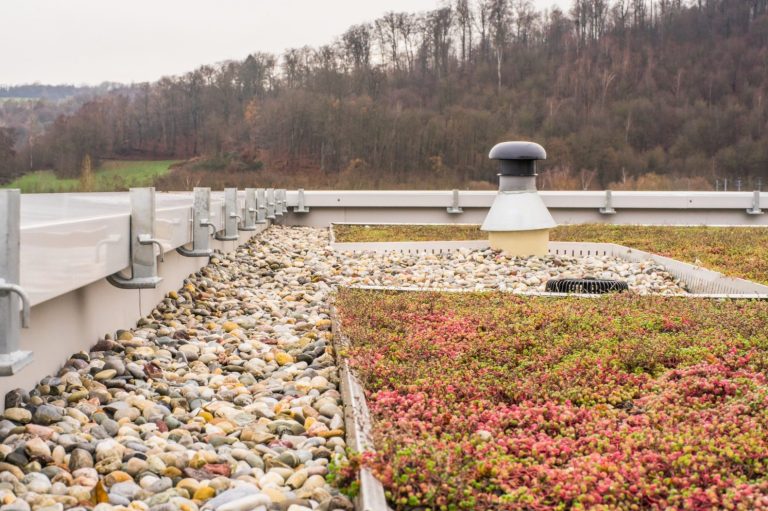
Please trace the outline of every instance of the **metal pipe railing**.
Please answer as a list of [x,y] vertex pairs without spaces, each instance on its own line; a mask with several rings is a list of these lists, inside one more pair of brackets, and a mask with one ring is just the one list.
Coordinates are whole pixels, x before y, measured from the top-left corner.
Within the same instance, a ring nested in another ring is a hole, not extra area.
[[31,303],[27,294],[20,284],[20,192],[16,190],[0,190],[0,376],[7,376],[15,374],[25,366],[32,362],[32,352],[20,350],[20,328],[29,328]]

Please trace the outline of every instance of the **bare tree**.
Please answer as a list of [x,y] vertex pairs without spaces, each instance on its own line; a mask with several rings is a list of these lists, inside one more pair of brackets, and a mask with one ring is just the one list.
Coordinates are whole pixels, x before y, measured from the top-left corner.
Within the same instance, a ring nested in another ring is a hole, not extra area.
[[490,33],[490,38],[492,42],[496,59],[497,79],[497,88],[500,93],[502,86],[502,65],[504,61],[505,49],[509,38],[510,14],[510,6],[508,0],[486,0],[489,19]]
[[471,60],[471,55],[473,43],[472,36],[472,29],[474,16],[469,4],[469,0],[457,0],[455,8],[459,31],[461,51],[461,61],[464,66]]

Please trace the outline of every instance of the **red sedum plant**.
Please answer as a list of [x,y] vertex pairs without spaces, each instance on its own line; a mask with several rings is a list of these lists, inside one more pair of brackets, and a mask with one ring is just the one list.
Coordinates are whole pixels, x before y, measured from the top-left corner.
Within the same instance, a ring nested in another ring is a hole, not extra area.
[[342,290],[337,301],[344,331],[352,343],[345,353],[366,390],[374,421],[375,456],[365,458],[385,485],[392,507],[398,510],[520,509],[533,510],[598,509],[768,509],[768,302],[721,301],[624,295],[590,299],[537,298],[498,294],[466,294],[395,293]]

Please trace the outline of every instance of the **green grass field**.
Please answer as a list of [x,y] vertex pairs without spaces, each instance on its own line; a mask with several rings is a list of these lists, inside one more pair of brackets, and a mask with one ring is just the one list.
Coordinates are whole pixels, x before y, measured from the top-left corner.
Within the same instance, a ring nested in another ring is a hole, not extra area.
[[[131,187],[137,187],[152,186],[156,178],[165,175],[170,171],[170,166],[176,162],[171,160],[155,161],[124,161],[110,160],[103,162],[99,169],[94,172],[92,190],[97,192],[124,191]],[[0,186],[4,188],[19,188],[24,193],[47,193],[76,192],[81,191],[80,179],[58,179],[51,170],[41,170],[27,174],[7,184]]]

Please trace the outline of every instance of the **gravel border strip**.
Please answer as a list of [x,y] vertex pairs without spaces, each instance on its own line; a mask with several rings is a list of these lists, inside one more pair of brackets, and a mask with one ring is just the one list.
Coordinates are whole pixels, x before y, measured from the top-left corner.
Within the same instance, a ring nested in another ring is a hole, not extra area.
[[[663,256],[621,245],[609,243],[579,242],[550,242],[549,252],[554,255],[585,256],[611,256],[630,262],[651,261],[662,266],[671,274],[685,283],[690,292],[686,296],[702,298],[723,299],[768,299],[768,286],[740,278],[729,277],[723,274],[706,268]],[[366,251],[381,252],[399,251],[406,253],[439,253],[462,249],[483,249],[488,248],[487,240],[401,242],[335,242],[334,222],[330,226],[330,245],[333,250],[360,252]],[[423,224],[427,225],[455,225],[453,224]],[[338,224],[342,225],[359,225],[357,224]],[[542,296],[552,295],[547,293]]]

